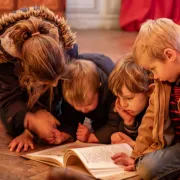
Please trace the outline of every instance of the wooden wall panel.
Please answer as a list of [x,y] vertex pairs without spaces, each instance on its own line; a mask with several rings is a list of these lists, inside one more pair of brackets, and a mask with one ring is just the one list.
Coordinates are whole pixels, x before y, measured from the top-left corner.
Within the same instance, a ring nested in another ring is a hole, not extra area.
[[14,8],[15,6],[15,1],[13,0],[0,0],[0,11],[3,10],[5,11],[6,9],[8,11]]
[[65,0],[27,0],[29,1],[25,0],[18,0],[17,5],[17,7],[18,9],[24,7],[32,6],[36,5],[40,6],[38,5],[43,5],[48,7],[56,13],[60,15],[63,15],[64,14],[65,4]]
[[33,0],[29,1],[25,0],[19,0],[18,3],[18,8],[31,6],[32,5],[43,5],[47,6],[52,9],[56,9],[59,5],[59,3],[60,5],[59,0],[52,0],[54,1],[50,0]]
[[0,15],[2,15],[4,13],[8,13],[12,11],[17,10],[17,9],[26,7],[38,5],[38,6],[41,5],[47,6],[49,8],[56,14],[61,15],[59,16],[64,16],[65,8],[65,6],[66,0],[0,0]]

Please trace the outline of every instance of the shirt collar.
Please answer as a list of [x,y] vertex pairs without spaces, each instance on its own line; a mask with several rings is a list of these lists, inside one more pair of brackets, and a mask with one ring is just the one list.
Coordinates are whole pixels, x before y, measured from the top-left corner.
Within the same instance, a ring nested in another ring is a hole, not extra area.
[[180,86],[180,78],[176,81],[176,85],[179,86]]

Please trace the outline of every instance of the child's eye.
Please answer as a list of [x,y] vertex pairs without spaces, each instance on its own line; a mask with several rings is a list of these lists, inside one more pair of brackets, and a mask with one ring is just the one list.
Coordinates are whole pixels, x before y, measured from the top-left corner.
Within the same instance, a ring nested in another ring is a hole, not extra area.
[[132,100],[133,98],[134,97],[131,97],[127,98],[127,100]]

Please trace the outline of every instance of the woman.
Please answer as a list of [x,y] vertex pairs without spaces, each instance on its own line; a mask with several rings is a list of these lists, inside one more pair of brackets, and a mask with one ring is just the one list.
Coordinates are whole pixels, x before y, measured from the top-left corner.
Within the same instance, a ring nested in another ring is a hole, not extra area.
[[61,79],[62,75],[65,70],[65,55],[67,60],[66,52],[69,52],[69,56],[78,54],[77,52],[73,53],[74,35],[70,30],[68,26],[63,19],[57,17],[48,9],[44,7],[36,8],[38,7],[32,7],[30,8],[17,11],[8,15],[4,15],[0,20],[0,38],[1,42],[0,47],[0,112],[2,120],[9,132],[15,136],[17,136],[24,132],[24,129],[27,128],[42,138],[52,138],[57,124],[55,118],[46,111],[41,109],[46,109],[50,111],[53,98],[53,87],[57,86],[59,79]]

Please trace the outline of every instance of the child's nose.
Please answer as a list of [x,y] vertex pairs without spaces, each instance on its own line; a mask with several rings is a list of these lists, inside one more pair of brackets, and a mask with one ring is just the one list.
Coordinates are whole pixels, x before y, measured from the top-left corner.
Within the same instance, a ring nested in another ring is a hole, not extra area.
[[122,102],[121,100],[121,104],[122,108],[124,108],[128,106],[127,102],[123,100]]
[[159,79],[159,76],[155,73],[154,72],[153,76],[155,80]]

